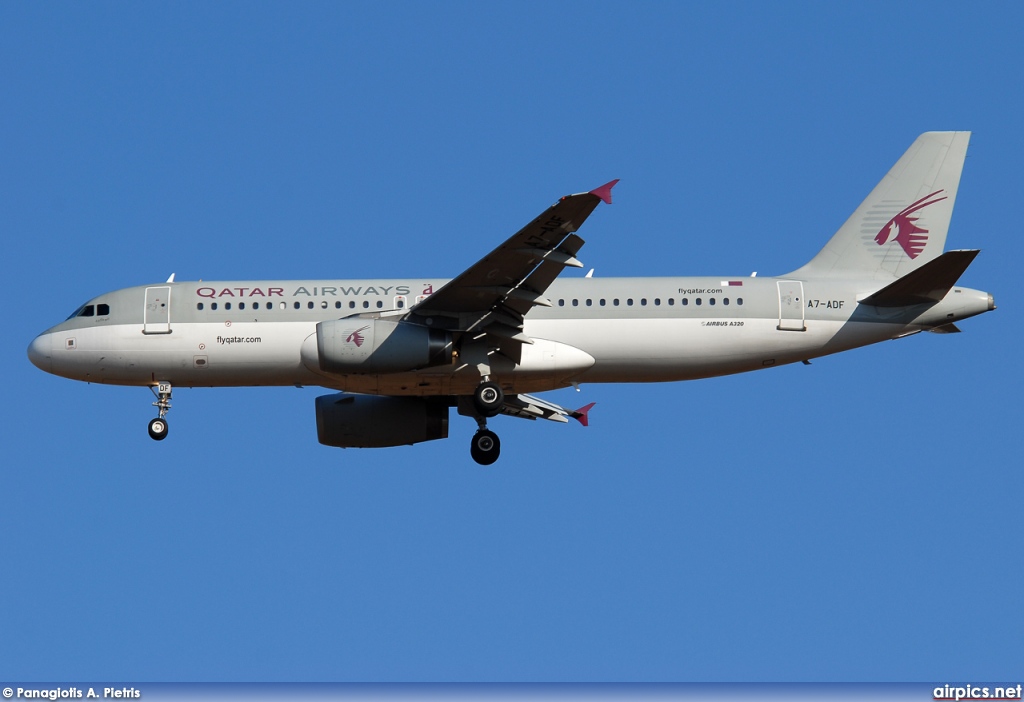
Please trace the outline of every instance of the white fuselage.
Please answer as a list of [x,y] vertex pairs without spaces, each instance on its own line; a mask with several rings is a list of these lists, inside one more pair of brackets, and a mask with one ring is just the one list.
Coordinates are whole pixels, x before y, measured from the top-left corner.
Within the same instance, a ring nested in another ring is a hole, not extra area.
[[[575,383],[675,381],[730,374],[806,360],[954,322],[992,309],[991,295],[955,286],[940,303],[892,310],[857,304],[879,286],[873,281],[800,281],[770,278],[703,278],[585,278],[554,281],[547,295],[552,307],[536,307],[526,318],[524,333],[535,342],[524,345],[520,364],[494,357],[490,373],[507,392],[526,393],[555,389]],[[362,313],[401,316],[444,280],[400,280],[396,281],[275,281],[176,283],[130,288],[99,296],[80,309],[93,314],[74,316],[37,337],[28,351],[32,362],[50,373],[91,382],[147,386],[163,381],[178,386],[316,385],[359,393],[421,396],[470,394],[481,380],[476,368],[456,358],[449,364],[404,372],[380,374],[327,374],[316,365],[316,323]]]

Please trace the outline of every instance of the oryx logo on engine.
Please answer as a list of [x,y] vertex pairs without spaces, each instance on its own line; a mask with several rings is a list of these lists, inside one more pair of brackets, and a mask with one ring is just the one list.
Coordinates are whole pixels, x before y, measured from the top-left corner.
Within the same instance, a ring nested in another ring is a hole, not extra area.
[[354,331],[346,337],[346,343],[354,343],[357,347],[361,347],[365,340],[361,332],[369,328],[369,324]]

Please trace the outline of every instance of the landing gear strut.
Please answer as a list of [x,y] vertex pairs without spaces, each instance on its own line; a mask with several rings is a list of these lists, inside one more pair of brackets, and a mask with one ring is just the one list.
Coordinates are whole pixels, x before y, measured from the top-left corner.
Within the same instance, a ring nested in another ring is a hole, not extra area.
[[157,398],[157,401],[151,404],[158,408],[158,417],[150,421],[148,428],[149,436],[153,439],[159,441],[167,437],[168,429],[168,425],[165,416],[171,407],[171,401],[172,387],[170,383],[166,382],[160,382],[155,388],[150,386],[151,390]]

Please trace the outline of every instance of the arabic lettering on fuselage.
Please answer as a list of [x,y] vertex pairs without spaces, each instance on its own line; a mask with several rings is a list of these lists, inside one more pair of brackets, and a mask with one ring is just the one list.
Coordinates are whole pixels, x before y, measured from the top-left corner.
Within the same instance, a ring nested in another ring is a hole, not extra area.
[[[312,286],[299,286],[291,292],[290,297],[304,296],[313,297],[410,295],[412,289],[407,285],[381,285],[363,286],[338,286],[334,285]],[[195,294],[201,297],[212,298],[230,297],[234,298],[259,297],[287,297],[284,287],[225,287],[221,288],[205,286],[197,289]],[[433,285],[425,285],[420,295],[429,295],[433,293]]]

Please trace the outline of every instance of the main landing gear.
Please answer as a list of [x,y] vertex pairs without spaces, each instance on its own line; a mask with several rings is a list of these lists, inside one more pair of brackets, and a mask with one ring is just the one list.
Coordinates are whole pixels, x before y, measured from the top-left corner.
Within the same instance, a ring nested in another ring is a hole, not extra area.
[[157,398],[157,401],[151,404],[158,408],[158,417],[150,421],[148,428],[149,436],[153,439],[159,441],[167,437],[168,429],[168,425],[165,416],[171,407],[171,401],[172,387],[170,383],[166,382],[160,382],[155,388],[150,386],[151,390]]
[[478,424],[478,429],[471,441],[471,458],[480,465],[491,465],[497,460],[500,454],[500,440],[495,433],[487,429],[486,420],[499,414],[504,404],[504,393],[498,384],[486,378],[475,390],[473,396],[474,415]]

